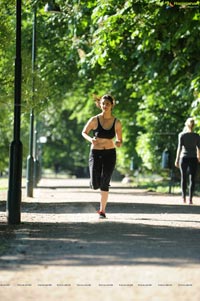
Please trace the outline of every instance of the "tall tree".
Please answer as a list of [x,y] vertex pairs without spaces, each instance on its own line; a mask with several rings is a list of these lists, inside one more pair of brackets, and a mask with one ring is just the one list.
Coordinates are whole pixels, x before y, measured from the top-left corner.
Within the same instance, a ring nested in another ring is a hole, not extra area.
[[[86,164],[88,145],[82,142],[80,133],[83,125],[91,114],[97,114],[98,110],[94,105],[92,97],[93,93],[101,95],[108,92],[116,98],[117,103],[114,113],[122,120],[124,133],[124,147],[118,151],[118,169],[124,173],[128,171],[133,157],[136,165],[158,170],[160,164],[162,151],[167,147],[174,153],[176,145],[176,135],[183,125],[185,119],[188,115],[199,116],[199,81],[200,68],[199,55],[200,43],[198,38],[199,34],[199,10],[195,8],[166,9],[164,2],[152,0],[135,1],[131,0],[81,0],[65,1],[57,0],[62,12],[58,14],[48,14],[44,12],[44,0],[40,1],[28,0],[23,5],[23,26],[22,31],[23,53],[22,128],[24,147],[24,157],[27,155],[29,113],[31,108],[35,109],[37,122],[41,125],[39,134],[48,136],[48,140],[45,146],[44,159],[43,163],[51,167],[57,159],[62,162],[63,168],[72,172]],[[1,85],[0,92],[1,110],[0,114],[1,128],[1,140],[0,145],[2,152],[1,164],[5,165],[8,157],[5,153],[11,134],[13,86],[13,65],[9,63],[14,60],[14,48],[15,14],[14,1],[2,0],[0,15],[0,51],[1,55],[0,64],[1,71],[0,78]],[[33,8],[37,4],[37,45],[36,68],[36,89],[33,103],[32,99],[31,78],[31,56]],[[80,152],[84,160],[79,160]]]

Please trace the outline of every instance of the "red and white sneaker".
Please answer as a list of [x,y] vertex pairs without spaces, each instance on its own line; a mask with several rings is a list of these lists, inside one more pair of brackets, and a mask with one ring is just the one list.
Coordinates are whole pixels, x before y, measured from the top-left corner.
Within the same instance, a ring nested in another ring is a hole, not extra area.
[[98,210],[97,213],[99,214],[99,218],[106,218],[106,215],[104,211],[102,211]]

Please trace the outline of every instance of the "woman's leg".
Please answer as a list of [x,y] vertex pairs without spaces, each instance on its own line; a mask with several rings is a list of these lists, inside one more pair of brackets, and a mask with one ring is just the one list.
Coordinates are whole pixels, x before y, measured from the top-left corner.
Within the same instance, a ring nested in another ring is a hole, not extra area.
[[112,174],[114,170],[116,162],[116,150],[114,149],[110,149],[112,150],[105,150],[103,155],[103,159],[102,172],[100,190],[101,188],[101,192],[100,211],[102,211],[105,213],[105,212],[108,199],[110,182]]
[[180,162],[180,166],[181,178],[181,187],[183,202],[186,202],[186,197],[187,181],[187,171],[188,165],[187,158],[182,158]]
[[110,192],[106,191],[101,191],[101,195],[100,206],[100,211],[104,213],[105,213],[107,203],[108,197],[108,193]]
[[198,164],[197,158],[190,158],[189,167],[189,181],[190,179],[189,188],[189,201],[191,205],[193,203],[192,200],[195,187],[195,181],[196,175]]
[[101,177],[102,167],[102,158],[99,150],[92,150],[90,151],[89,160],[89,166],[90,180],[90,184],[91,188],[95,190],[99,188],[100,188]]

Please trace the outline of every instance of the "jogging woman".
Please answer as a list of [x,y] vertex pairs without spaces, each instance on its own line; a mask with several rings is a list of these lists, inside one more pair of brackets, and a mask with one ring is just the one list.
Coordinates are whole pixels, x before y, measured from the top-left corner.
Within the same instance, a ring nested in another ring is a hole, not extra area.
[[198,160],[200,163],[200,137],[197,133],[193,132],[194,127],[195,123],[193,118],[188,118],[185,123],[184,131],[180,133],[178,137],[178,145],[176,158],[175,162],[175,166],[179,168],[180,168],[181,176],[181,186],[183,202],[186,203],[187,176],[187,171],[189,174],[189,178],[190,182],[189,187],[189,204],[193,204],[193,195],[195,187],[195,178],[197,170],[198,164]]
[[[90,184],[92,189],[100,189],[101,196],[100,203],[100,207],[98,213],[100,218],[106,218],[106,208],[108,197],[110,183],[111,177],[115,167],[116,161],[116,147],[121,147],[122,143],[122,129],[121,122],[113,116],[112,111],[115,104],[115,101],[111,95],[107,94],[96,99],[96,103],[97,107],[101,109],[101,113],[95,116],[91,117],[84,127],[82,132],[82,136],[91,143],[89,159]],[[90,135],[91,131],[94,134]]]

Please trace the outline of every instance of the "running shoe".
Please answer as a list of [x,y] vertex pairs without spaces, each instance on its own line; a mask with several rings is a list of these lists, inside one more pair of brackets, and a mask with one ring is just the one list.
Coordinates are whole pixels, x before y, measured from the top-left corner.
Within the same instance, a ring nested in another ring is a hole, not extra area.
[[97,213],[99,214],[99,218],[106,218],[106,216],[105,212],[98,210]]

